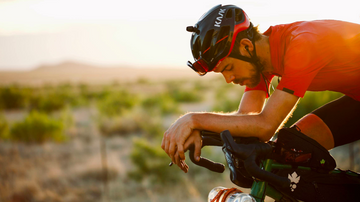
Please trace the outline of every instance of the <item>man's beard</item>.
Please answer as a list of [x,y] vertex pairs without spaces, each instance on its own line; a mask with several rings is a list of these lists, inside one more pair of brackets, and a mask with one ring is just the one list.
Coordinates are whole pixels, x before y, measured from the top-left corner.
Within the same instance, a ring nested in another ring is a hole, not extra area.
[[257,67],[253,64],[252,63],[253,69],[251,71],[250,79],[249,77],[247,78],[239,79],[235,79],[233,83],[239,84],[244,82],[245,80],[249,79],[250,82],[246,85],[247,87],[252,88],[256,87],[260,82],[261,76],[261,71],[260,73],[259,68],[255,68]]

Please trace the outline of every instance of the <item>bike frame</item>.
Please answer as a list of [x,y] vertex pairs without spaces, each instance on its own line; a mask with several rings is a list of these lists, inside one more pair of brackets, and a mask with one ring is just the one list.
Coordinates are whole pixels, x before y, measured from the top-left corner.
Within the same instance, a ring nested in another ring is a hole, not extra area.
[[[250,194],[254,197],[257,202],[263,202],[265,198],[265,196],[269,196],[270,197],[277,201],[279,201],[283,198],[283,194],[278,191],[266,182],[264,181],[254,181],[252,185]],[[261,167],[263,170],[271,172],[274,169],[282,169],[291,168],[291,165],[282,164],[276,163],[271,159],[267,159],[261,163]],[[310,168],[304,167],[300,168],[303,169],[309,169],[310,171]]]
[[[283,194],[264,181],[254,181],[253,185],[252,185],[250,194],[254,197],[257,202],[263,202],[265,198],[265,196],[268,196],[272,198],[277,201],[280,201],[284,196]],[[265,170],[270,172],[275,169],[288,169],[292,168],[292,166],[287,164],[282,164],[274,162],[274,160],[270,159],[265,159],[261,164],[261,169]],[[298,166],[297,169],[307,170],[311,170],[311,168],[302,166]],[[330,171],[334,173],[340,172],[340,171],[332,170],[334,171]],[[292,200],[296,201],[298,200],[294,199]]]

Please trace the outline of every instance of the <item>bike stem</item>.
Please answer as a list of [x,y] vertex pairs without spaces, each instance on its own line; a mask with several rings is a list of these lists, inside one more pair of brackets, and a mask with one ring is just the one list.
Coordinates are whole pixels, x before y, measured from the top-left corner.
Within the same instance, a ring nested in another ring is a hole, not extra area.
[[[254,181],[253,185],[252,186],[250,194],[254,197],[257,202],[263,202],[265,197],[265,195],[267,195],[272,198],[276,200],[278,200],[282,198],[282,195],[271,186],[268,186],[268,183],[264,181]],[[271,159],[266,159],[266,160],[262,162],[262,169],[270,172],[272,169],[273,160]]]

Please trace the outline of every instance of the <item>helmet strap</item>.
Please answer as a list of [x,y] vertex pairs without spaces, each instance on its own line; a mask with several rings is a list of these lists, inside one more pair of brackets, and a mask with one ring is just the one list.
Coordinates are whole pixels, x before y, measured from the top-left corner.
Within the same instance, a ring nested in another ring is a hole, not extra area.
[[[259,72],[260,72],[262,77],[263,77],[266,87],[266,92],[269,97],[270,95],[269,90],[267,86],[270,84],[271,84],[269,80],[265,76],[262,71],[264,68],[264,67],[260,62],[259,58],[257,56],[256,52],[255,43],[251,40],[254,45],[254,54],[251,54],[251,53],[247,47],[246,48],[250,56],[250,58],[245,56],[243,56],[238,53],[234,51],[228,56],[231,57],[248,62],[254,64]],[[274,88],[273,85],[272,87]]]
[[251,63],[253,63],[261,73],[264,68],[262,64],[261,65],[259,58],[257,56],[256,51],[255,44],[252,39],[252,43],[254,44],[254,49],[253,53],[255,54],[251,54],[251,53],[247,47],[246,48],[250,56],[251,57],[247,57],[242,55],[236,51],[232,51],[229,55],[229,57],[235,58],[241,60]]

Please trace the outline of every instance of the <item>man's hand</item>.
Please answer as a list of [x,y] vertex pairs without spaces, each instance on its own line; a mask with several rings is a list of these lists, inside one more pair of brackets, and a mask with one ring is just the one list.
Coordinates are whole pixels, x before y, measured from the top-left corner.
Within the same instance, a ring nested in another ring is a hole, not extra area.
[[[188,149],[189,145],[196,142],[201,142],[201,139],[199,131],[195,132],[196,130],[193,129],[193,124],[191,118],[191,114],[186,114],[180,118],[174,123],[170,126],[168,130],[164,134],[161,146],[164,151],[166,152],[173,162],[177,164],[185,172],[187,172],[185,160],[185,156],[184,152]],[[200,154],[198,145],[196,149],[196,154]],[[193,135],[198,137],[194,138],[188,138]]]
[[[186,141],[184,145],[185,153],[190,147],[194,146],[194,159],[197,161],[201,160],[200,159],[202,143],[202,139],[200,133],[200,131],[196,130],[195,129]],[[180,169],[187,173],[189,168],[187,164],[186,164],[184,160],[180,160],[180,164],[181,165],[177,164]],[[179,153],[175,153],[175,156],[179,155],[177,154]]]

